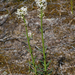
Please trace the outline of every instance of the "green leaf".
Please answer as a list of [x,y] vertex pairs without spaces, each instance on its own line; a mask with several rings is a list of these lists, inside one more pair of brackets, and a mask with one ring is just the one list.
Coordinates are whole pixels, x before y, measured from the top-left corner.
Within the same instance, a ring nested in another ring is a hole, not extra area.
[[45,48],[45,52],[47,49],[47,45]]
[[41,28],[40,31],[41,33]]
[[42,54],[43,52],[41,49],[38,49]]
[[39,66],[38,68],[43,71],[44,71],[44,68],[42,68]]
[[45,63],[41,60],[38,60],[42,63]]
[[34,63],[35,61],[35,60],[37,56],[37,54],[34,58]]
[[33,37],[32,34],[30,38],[29,36],[29,40]]
[[48,54],[46,52],[45,56],[47,57]]
[[33,58],[36,59],[37,55]]
[[48,74],[49,75],[52,73],[52,72]]
[[30,71],[34,72],[33,68],[32,70],[31,68]]
[[27,48],[26,50],[30,53],[30,52]]
[[25,36],[27,35],[23,33]]
[[39,68],[40,66],[41,65],[36,65],[36,68]]
[[48,67],[51,61],[51,59],[47,64],[46,66]]
[[34,37],[33,36],[32,34],[30,38]]
[[42,74],[44,73],[40,71],[36,71],[40,74]]
[[38,68],[37,64],[36,66],[35,64],[36,70]]
[[34,64],[30,61],[29,60],[29,64],[33,65]]
[[43,66],[45,65],[43,64],[42,64]]
[[49,70],[48,71],[48,75],[50,75],[52,73],[53,69],[53,68]]
[[38,69],[43,71],[44,69],[40,67],[38,67]]

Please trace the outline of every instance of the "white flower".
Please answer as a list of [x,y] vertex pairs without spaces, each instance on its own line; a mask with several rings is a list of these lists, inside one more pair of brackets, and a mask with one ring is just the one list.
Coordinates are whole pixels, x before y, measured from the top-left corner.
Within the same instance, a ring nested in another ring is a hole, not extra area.
[[23,11],[23,15],[26,15],[27,13],[27,7],[23,7],[22,6],[21,11]]
[[35,1],[37,5],[37,7],[42,8],[44,9],[42,10],[46,9],[47,5],[47,1],[45,0],[35,0]]
[[32,36],[32,32],[30,32],[32,31],[28,32],[28,36],[31,37]]
[[23,18],[22,15],[27,15],[27,7],[21,7],[19,10],[18,8],[16,13],[18,17],[19,18]]

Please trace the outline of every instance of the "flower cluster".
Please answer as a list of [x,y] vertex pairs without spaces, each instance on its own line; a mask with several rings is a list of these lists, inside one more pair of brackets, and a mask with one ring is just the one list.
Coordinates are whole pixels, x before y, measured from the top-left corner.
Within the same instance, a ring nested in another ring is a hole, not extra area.
[[45,0],[35,0],[35,1],[37,5],[37,7],[44,9],[42,10],[46,9],[47,5],[47,1]]
[[22,15],[27,15],[27,7],[26,6],[24,7],[19,8],[21,9],[17,9],[16,15],[17,13],[18,18],[23,18]]

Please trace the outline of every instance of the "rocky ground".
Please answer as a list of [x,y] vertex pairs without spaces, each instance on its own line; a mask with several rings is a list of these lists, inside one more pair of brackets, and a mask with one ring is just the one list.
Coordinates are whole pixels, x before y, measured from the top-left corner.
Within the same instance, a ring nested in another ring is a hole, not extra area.
[[[29,71],[29,66],[28,61],[32,59],[31,58],[30,54],[27,50],[28,48],[27,39],[25,35],[24,36],[25,32],[26,34],[25,27],[24,23],[22,19],[18,19],[15,13],[17,9],[23,6],[27,6],[28,8],[28,15],[26,16],[25,17],[28,23],[27,22],[28,33],[29,33],[31,37],[32,34],[32,36],[30,40],[31,47],[33,51],[33,54],[34,56],[37,55],[36,62],[38,65],[39,61],[37,60],[42,58],[42,56],[38,49],[42,48],[41,35],[40,28],[40,19],[38,16],[39,12],[37,11],[37,7],[33,4],[33,0],[28,4],[29,3],[16,2],[15,3],[11,1],[7,2],[1,2],[0,5],[1,6],[0,11],[0,74],[3,75],[33,75],[32,71],[31,73],[27,72]],[[46,53],[48,54],[47,57],[47,63],[50,59],[51,61],[49,68],[52,69],[53,67],[53,71],[51,75],[75,75],[75,40],[75,5],[74,8],[74,14],[71,14],[70,6],[70,2],[68,1],[58,1],[54,2],[55,1],[48,3],[47,8],[44,12],[45,14],[43,20],[43,32],[45,43],[45,48],[47,45],[47,48]],[[32,6],[34,7],[31,7]]]

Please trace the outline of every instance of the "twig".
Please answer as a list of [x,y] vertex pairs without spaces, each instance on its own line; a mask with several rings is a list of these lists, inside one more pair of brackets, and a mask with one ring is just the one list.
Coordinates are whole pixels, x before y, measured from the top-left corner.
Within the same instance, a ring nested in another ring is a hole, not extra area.
[[12,75],[11,71],[8,64],[6,58],[5,61],[7,65],[8,70],[10,74],[11,75]]

